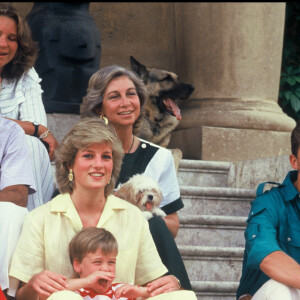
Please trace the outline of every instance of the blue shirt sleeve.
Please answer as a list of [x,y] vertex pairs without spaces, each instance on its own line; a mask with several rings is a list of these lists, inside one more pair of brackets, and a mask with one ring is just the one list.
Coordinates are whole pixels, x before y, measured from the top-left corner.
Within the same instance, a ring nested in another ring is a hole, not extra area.
[[275,251],[282,251],[282,250],[278,243],[277,238],[277,233],[276,229],[279,222],[278,214],[280,209],[280,205],[278,205],[276,194],[271,192],[257,198],[256,198],[252,204],[249,216],[247,222],[247,227],[245,232],[246,250],[248,254],[247,267],[259,269],[260,264],[264,258],[270,254]]

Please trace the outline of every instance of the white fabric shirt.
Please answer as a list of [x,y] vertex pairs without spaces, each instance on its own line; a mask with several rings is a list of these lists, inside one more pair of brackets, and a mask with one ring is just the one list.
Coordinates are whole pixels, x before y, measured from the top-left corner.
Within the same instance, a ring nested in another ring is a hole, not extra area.
[[[9,82],[5,79],[2,80],[2,88],[0,92],[0,116],[17,120],[35,122],[47,126],[47,119],[41,96],[43,92],[40,85],[40,79],[34,68],[31,68],[28,72],[23,75],[17,83],[13,82]],[[26,135],[26,137],[37,192],[28,196],[28,209],[31,210],[51,200],[54,190],[54,186],[53,175],[51,166],[49,156],[45,147],[36,137]]]
[[[35,192],[35,185],[32,173],[28,150],[26,146],[25,135],[23,130],[13,121],[0,117],[0,191],[7,187],[15,185],[27,185],[31,194]],[[28,211],[26,208],[18,206],[9,202],[0,202],[0,239],[1,243],[0,252],[0,284],[3,289],[7,289],[9,286],[8,270],[10,265],[11,259],[21,232],[24,217]]]
[[[11,262],[12,257],[21,233],[24,219],[25,216],[28,212],[27,208],[19,206],[9,202],[0,202],[0,238],[1,242],[0,253],[0,284],[2,289],[4,290],[10,287],[14,283],[9,277],[8,272]],[[15,292],[11,293],[10,292],[10,296],[15,296]]]
[[14,82],[9,82],[5,79],[2,80],[2,88],[0,94],[0,114],[1,116],[17,120],[34,122],[35,121],[47,127],[47,120],[45,110],[42,101],[41,95],[43,91],[42,90],[40,84],[41,80],[36,72],[34,68],[32,68],[26,73],[21,77],[17,84]]
[[0,190],[13,185],[26,185],[30,188],[29,191],[30,194],[34,193],[36,189],[32,173],[31,163],[30,165],[29,161],[29,155],[28,150],[26,146],[25,136],[24,132],[21,127],[14,122],[10,120],[0,117]]
[[[151,145],[160,149],[155,153],[152,159],[147,166],[144,172],[144,175],[156,179],[160,187],[163,194],[163,199],[159,207],[163,207],[167,205],[180,198],[180,191],[178,183],[177,178],[173,157],[170,150],[159,146],[149,142],[147,142]],[[141,146],[145,145],[143,142]],[[142,142],[144,141],[141,139]]]

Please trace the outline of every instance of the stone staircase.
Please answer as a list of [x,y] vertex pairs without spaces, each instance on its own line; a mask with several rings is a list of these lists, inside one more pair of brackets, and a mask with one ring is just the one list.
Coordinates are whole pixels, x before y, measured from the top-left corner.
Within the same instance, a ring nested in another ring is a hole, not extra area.
[[181,192],[181,196],[185,206],[178,214],[181,224],[176,241],[182,256],[194,290],[199,300],[234,300],[240,277],[243,257],[245,223],[250,207],[250,202],[255,196],[255,189],[228,188],[228,177],[231,163],[187,160],[183,159],[179,164],[178,175],[178,180]]

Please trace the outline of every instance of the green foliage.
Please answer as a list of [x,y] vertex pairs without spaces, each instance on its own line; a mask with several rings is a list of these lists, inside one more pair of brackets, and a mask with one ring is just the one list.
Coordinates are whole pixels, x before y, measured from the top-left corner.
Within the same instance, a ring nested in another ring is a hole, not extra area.
[[286,19],[284,40],[282,62],[282,68],[280,80],[279,100],[278,102],[284,112],[297,121],[300,120],[300,3],[292,2],[286,2]]

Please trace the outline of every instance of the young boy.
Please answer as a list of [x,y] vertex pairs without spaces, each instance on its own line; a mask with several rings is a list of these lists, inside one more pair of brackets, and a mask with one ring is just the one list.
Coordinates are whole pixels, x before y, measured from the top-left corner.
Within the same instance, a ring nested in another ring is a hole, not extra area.
[[77,233],[71,241],[69,245],[69,249],[70,259],[75,272],[79,275],[79,278],[68,280],[68,289],[80,294],[84,300],[92,299],[95,300],[118,299],[123,299],[141,297],[145,298],[150,297],[146,287],[119,283],[112,283],[115,276],[116,257],[118,253],[118,245],[116,240],[110,232],[102,228],[92,227],[90,228],[86,228]]

